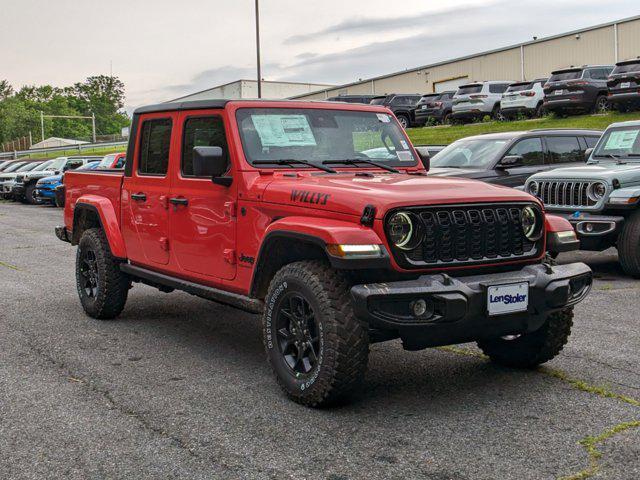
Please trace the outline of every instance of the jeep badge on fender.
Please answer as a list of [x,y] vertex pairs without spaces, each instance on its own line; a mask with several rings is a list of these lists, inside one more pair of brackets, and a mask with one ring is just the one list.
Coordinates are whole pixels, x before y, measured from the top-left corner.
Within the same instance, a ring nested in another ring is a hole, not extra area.
[[112,320],[124,309],[131,284],[145,283],[167,293],[176,289],[262,315],[264,346],[278,384],[291,400],[313,407],[331,404],[348,397],[364,378],[371,343],[399,339],[406,350],[475,341],[494,363],[530,369],[555,357],[569,338],[574,306],[588,295],[592,281],[591,269],[581,263],[553,265],[546,253],[576,249],[579,245],[569,220],[546,214],[540,200],[524,192],[464,179],[429,177],[401,125],[385,106],[293,101],[208,100],[162,104],[139,108],[134,112],[124,173],[66,172],[64,226],[56,227],[56,236],[77,246],[76,281],[81,306],[91,318]]

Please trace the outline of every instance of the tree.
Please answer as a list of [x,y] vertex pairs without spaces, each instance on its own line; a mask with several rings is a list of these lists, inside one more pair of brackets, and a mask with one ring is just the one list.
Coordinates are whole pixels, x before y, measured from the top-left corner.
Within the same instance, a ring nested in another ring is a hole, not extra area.
[[12,87],[7,80],[0,80],[0,101],[4,100],[9,97],[13,95],[14,92]]

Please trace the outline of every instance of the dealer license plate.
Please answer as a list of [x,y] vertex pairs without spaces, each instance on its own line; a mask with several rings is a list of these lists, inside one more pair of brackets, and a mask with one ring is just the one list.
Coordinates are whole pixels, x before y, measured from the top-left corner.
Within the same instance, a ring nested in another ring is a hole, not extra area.
[[630,88],[631,84],[630,82],[622,82],[624,83],[620,83],[619,88]]
[[554,91],[554,95],[563,95],[564,91],[565,90],[559,89],[561,90],[556,90]]
[[487,298],[487,308],[490,316],[507,314],[517,312],[526,311],[528,307],[529,297],[529,285],[527,281],[521,283],[493,286],[488,287]]

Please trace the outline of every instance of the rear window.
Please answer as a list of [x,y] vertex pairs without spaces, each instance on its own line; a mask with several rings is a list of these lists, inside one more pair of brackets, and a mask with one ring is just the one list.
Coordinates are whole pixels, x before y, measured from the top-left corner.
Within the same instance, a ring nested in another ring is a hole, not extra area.
[[167,171],[171,138],[171,133],[172,123],[171,119],[156,119],[145,121],[142,126],[138,170],[139,173],[145,175],[165,175]]
[[570,80],[580,79],[582,75],[582,70],[574,70],[570,71],[564,71],[553,73],[548,82],[556,82]]
[[385,103],[386,97],[378,97],[373,99],[372,99],[370,103],[373,105],[382,105]]
[[614,70],[613,69],[613,74],[621,74],[633,72],[640,72],[640,61],[638,62],[637,62],[626,64],[616,66]]
[[421,97],[419,96],[395,96],[391,102],[392,105],[407,105],[411,106],[417,104]]
[[495,93],[493,94],[499,93],[503,93],[507,90],[508,86],[508,84],[490,84],[489,89],[490,93]]
[[529,90],[533,88],[533,84],[531,83],[522,83],[520,84],[514,84],[509,86],[507,90],[507,92],[517,92],[522,91]]
[[441,99],[442,95],[438,94],[433,94],[435,95],[426,95],[421,98],[421,103],[426,103],[434,101],[437,101]]
[[468,95],[478,93],[482,91],[482,85],[467,85],[465,86],[460,86],[457,92],[457,95]]

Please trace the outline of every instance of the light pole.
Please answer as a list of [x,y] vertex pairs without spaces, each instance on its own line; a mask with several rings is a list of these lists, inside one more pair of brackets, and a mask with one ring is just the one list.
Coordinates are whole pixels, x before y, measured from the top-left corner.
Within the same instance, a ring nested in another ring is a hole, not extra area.
[[257,65],[257,80],[258,98],[262,98],[261,75],[261,70],[260,47],[260,41],[259,18],[259,0],[255,0],[255,9],[256,31],[256,43]]

